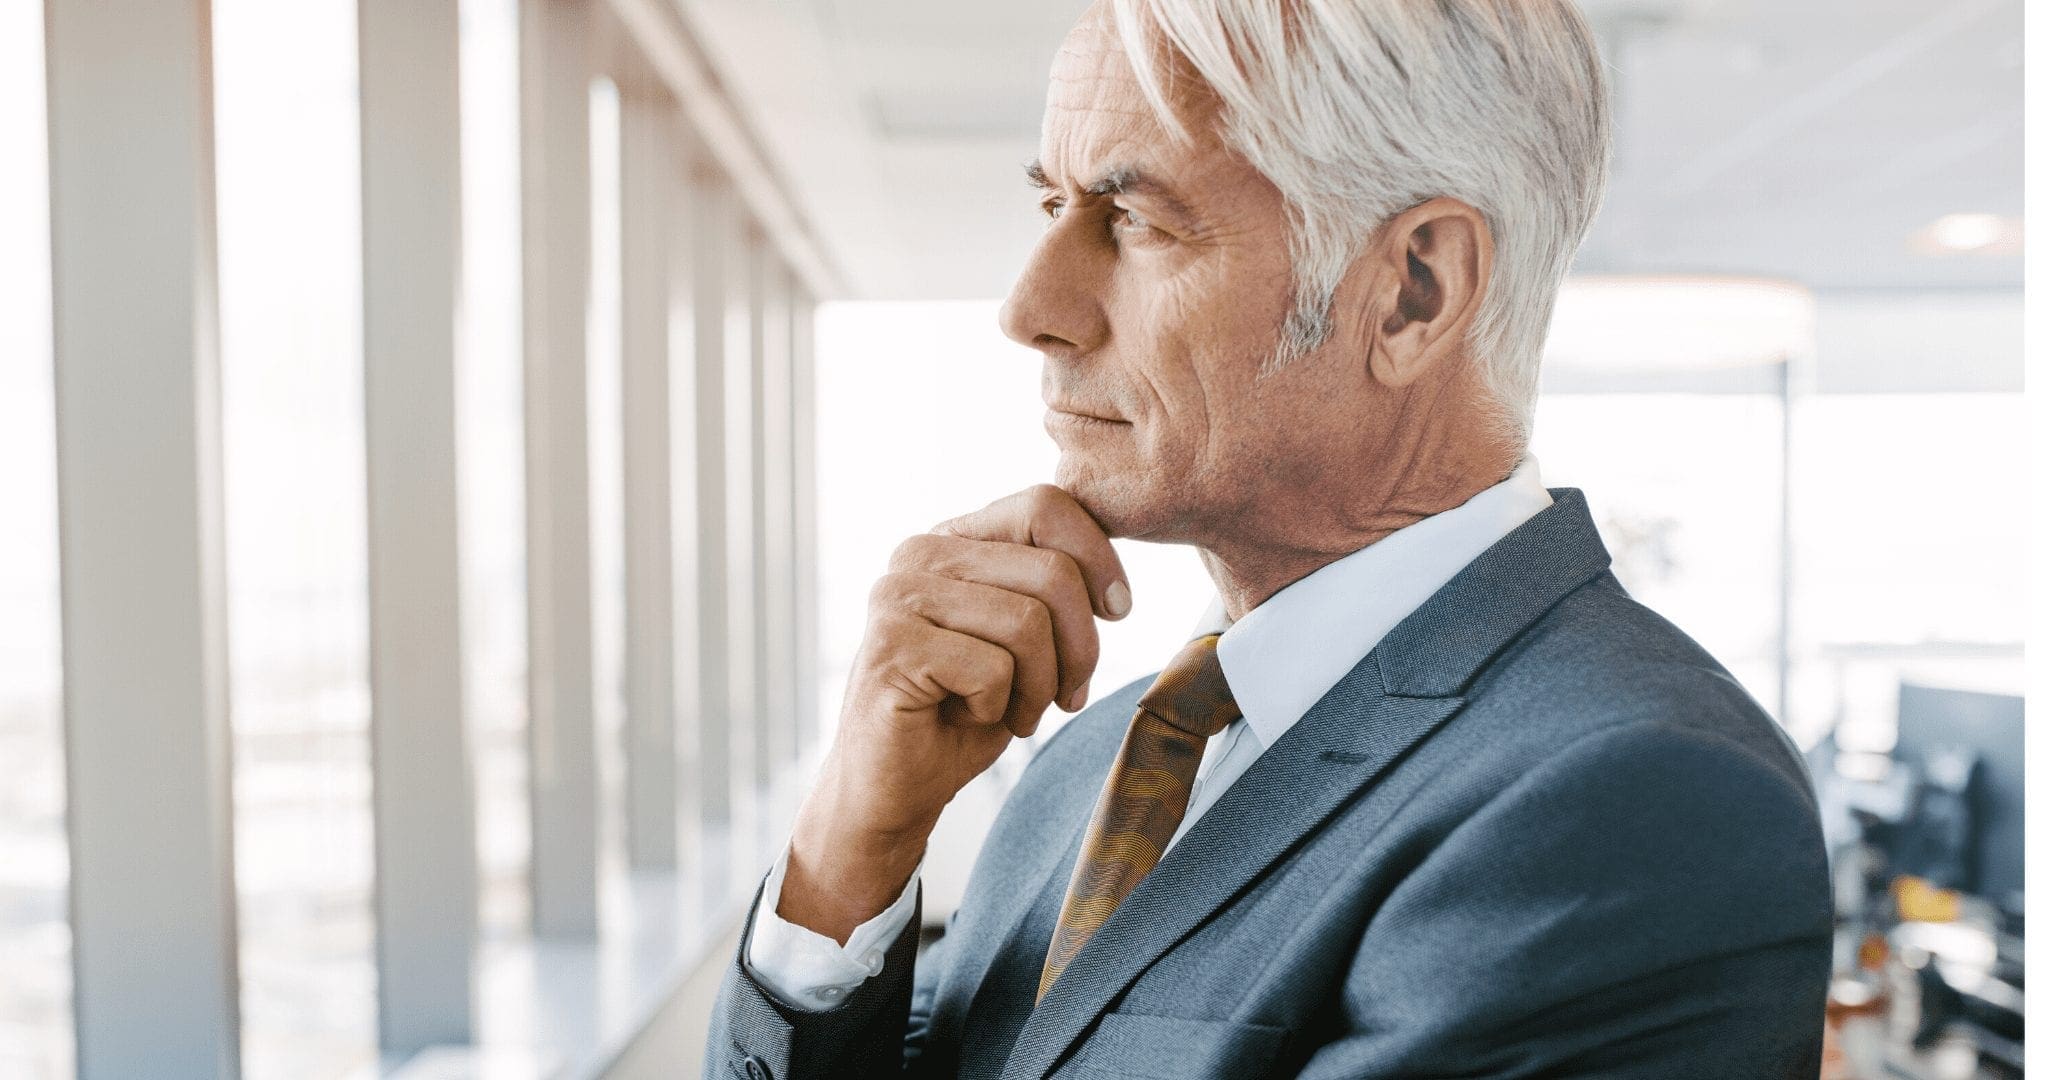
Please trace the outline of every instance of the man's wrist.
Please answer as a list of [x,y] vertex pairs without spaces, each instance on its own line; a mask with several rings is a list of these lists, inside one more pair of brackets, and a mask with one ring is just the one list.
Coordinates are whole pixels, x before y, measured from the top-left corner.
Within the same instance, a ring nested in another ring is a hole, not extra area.
[[922,859],[924,847],[921,842],[914,847],[892,846],[862,855],[839,849],[814,854],[792,841],[788,857],[788,868],[776,913],[778,917],[845,945],[853,930],[888,908],[901,894]]
[[853,930],[886,909],[900,896],[923,857],[928,838],[935,823],[878,829],[860,821],[851,807],[842,810],[829,780],[824,780],[799,812],[787,854],[788,870],[776,912],[781,918],[844,944]]
[[744,961],[748,974],[778,1002],[804,1010],[821,1013],[838,1007],[885,967],[887,951],[916,917],[917,870],[898,897],[878,915],[855,928],[843,944],[809,929],[792,923],[776,914],[790,859],[786,848],[764,881],[762,899],[750,929]]

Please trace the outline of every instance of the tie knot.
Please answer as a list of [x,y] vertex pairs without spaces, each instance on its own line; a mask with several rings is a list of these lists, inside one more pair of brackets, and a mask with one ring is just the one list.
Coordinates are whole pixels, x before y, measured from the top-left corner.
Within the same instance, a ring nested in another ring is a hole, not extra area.
[[1216,734],[1241,715],[1227,682],[1217,652],[1218,634],[1208,634],[1190,641],[1163,670],[1139,701],[1139,708],[1152,713],[1168,724],[1188,734],[1203,738]]

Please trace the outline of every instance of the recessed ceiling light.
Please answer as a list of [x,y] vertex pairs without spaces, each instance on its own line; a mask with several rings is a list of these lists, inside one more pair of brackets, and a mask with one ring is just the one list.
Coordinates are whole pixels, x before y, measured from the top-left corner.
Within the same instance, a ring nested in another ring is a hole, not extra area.
[[2007,255],[2019,253],[2023,240],[2023,218],[1980,213],[1958,213],[1942,216],[1912,235],[1911,246],[1923,254],[1942,255]]

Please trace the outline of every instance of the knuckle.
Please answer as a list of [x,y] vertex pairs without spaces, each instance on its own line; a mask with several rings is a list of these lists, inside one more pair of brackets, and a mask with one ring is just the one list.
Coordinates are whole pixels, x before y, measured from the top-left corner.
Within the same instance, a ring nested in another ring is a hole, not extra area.
[[870,610],[879,613],[913,614],[924,610],[927,590],[914,573],[891,572],[878,579],[869,594]]
[[868,599],[870,609],[892,608],[896,606],[902,585],[902,574],[895,572],[889,572],[878,577],[870,588]]
[[1050,626],[1050,612],[1048,607],[1036,597],[1020,594],[1017,601],[1012,604],[1009,615],[1012,631],[1016,636],[1027,638],[1038,636],[1048,631]]
[[899,620],[884,613],[870,617],[855,664],[856,667],[872,667],[885,663],[887,659],[899,653],[902,642],[902,630]]
[[873,605],[870,609],[868,621],[871,635],[882,635],[893,641],[903,640],[911,624],[916,621],[915,615],[893,600],[884,600]]
[[1063,552],[1054,551],[1050,567],[1050,584],[1056,587],[1071,589],[1085,599],[1087,594],[1086,580],[1079,563],[1070,556]]
[[1072,661],[1074,666],[1085,676],[1091,676],[1099,660],[1099,652],[1090,641],[1077,647],[1073,650]]
[[1014,659],[1007,651],[997,648],[978,650],[978,657],[973,674],[978,689],[995,694],[1006,694],[1014,678]]
[[1037,483],[1024,491],[1024,507],[1033,519],[1041,519],[1056,512],[1063,502],[1064,494],[1057,486],[1049,483]]
[[1061,641],[1062,652],[1070,665],[1084,669],[1091,669],[1099,657],[1100,639],[1091,614],[1083,621],[1079,622],[1072,628],[1075,632],[1065,635]]
[[1072,602],[1091,609],[1092,605],[1085,577],[1078,563],[1064,552],[1048,551],[1046,558],[1042,560],[1040,583],[1047,595],[1057,597],[1060,603]]
[[911,536],[900,543],[892,552],[889,565],[892,570],[902,570],[926,565],[932,543],[936,538],[928,533]]
[[1055,588],[1064,583],[1068,570],[1072,565],[1071,560],[1061,552],[1048,548],[1032,548],[1032,572],[1034,583],[1042,588]]
[[1013,595],[990,597],[982,613],[987,623],[992,639],[1006,648],[1014,648],[1027,629],[1022,603]]

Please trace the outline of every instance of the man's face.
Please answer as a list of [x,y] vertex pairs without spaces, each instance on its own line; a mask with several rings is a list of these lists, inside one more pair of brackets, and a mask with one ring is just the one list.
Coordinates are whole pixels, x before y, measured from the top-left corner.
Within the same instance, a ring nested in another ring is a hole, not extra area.
[[1292,296],[1284,202],[1274,185],[1222,144],[1214,131],[1215,105],[1187,72],[1176,73],[1176,110],[1193,141],[1177,142],[1155,117],[1135,79],[1105,5],[1098,3],[1066,39],[1052,69],[1039,161],[1032,170],[1051,220],[1001,313],[1005,334],[1042,352],[1046,428],[1062,451],[1055,481],[1075,495],[1112,535],[1199,543],[1216,532],[1255,524],[1246,518],[1294,511],[1333,459],[1358,448],[1356,412],[1365,367],[1335,342],[1261,380],[1257,371],[1273,355]]

